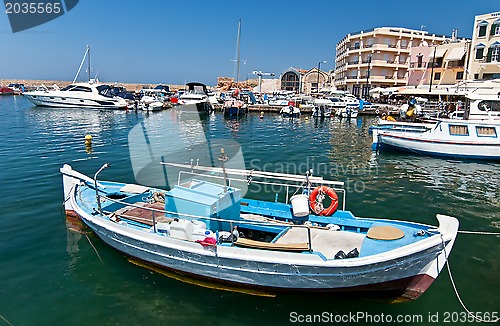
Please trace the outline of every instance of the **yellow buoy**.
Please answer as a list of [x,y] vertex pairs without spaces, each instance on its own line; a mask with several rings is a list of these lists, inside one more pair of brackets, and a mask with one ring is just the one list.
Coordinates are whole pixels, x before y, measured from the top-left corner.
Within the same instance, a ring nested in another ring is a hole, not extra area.
[[89,134],[88,133],[85,137],[85,145],[89,146],[90,145],[92,144],[92,136]]

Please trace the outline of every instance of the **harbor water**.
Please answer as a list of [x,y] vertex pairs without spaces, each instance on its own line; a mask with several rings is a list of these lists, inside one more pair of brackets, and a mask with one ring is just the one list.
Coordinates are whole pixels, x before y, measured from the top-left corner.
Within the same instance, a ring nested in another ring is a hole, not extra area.
[[[154,113],[85,109],[56,109],[35,107],[22,96],[0,96],[0,208],[0,325],[282,325],[304,323],[375,324],[472,324],[457,299],[446,269],[419,299],[408,302],[394,302],[388,298],[361,293],[307,294],[279,294],[275,296],[258,296],[200,286],[138,265],[106,245],[92,233],[72,231],[79,226],[66,219],[63,208],[62,179],[58,169],[67,162],[76,170],[91,176],[106,162],[112,165],[100,175],[101,179],[134,183],[146,183],[149,178],[135,168],[137,159],[155,151],[145,147],[140,150],[133,136],[138,130],[149,131],[145,143],[167,148],[180,144],[175,152],[187,162],[195,153],[199,138],[217,139],[240,145],[246,168],[288,173],[303,173],[312,168],[315,175],[346,182],[347,208],[357,216],[391,218],[437,225],[436,214],[452,215],[460,219],[460,230],[500,232],[500,163],[449,160],[391,152],[373,153],[368,128],[374,121],[373,116],[347,120],[306,118],[286,119],[274,114],[265,114],[263,119],[252,113],[238,120],[229,120],[216,113],[193,122],[174,109]],[[500,236],[460,233],[449,259],[452,274],[459,293],[470,310],[484,316],[500,313],[500,257]],[[275,199],[271,189],[265,192],[248,194],[259,199]],[[166,135],[174,127],[183,133],[153,141],[157,135]],[[85,146],[85,135],[93,135],[92,146]]]

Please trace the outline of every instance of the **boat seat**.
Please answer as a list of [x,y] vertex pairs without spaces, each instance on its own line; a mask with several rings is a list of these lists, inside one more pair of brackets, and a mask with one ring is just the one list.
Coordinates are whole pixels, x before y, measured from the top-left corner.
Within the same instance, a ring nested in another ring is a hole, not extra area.
[[281,251],[296,251],[300,252],[309,250],[309,247],[307,243],[272,243],[252,240],[244,238],[239,238],[235,243],[235,245],[242,247],[252,248],[259,249],[276,250]]
[[368,230],[367,235],[368,238],[376,240],[395,240],[400,239],[404,237],[404,231],[398,228],[390,226],[373,226]]

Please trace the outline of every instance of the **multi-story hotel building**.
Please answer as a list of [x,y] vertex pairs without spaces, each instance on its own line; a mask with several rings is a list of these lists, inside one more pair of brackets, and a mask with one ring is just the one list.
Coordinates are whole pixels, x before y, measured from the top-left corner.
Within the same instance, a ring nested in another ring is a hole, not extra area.
[[471,54],[468,63],[468,72],[467,79],[472,80],[487,80],[500,78],[500,12],[491,13],[475,16],[474,27],[471,46]]
[[336,46],[336,52],[335,85],[337,89],[347,91],[356,96],[367,97],[370,89],[377,87],[384,87],[406,86],[409,78],[410,56],[411,48],[417,46],[431,46],[438,45],[450,40],[447,36],[430,34],[426,31],[392,27],[381,27],[346,35]]

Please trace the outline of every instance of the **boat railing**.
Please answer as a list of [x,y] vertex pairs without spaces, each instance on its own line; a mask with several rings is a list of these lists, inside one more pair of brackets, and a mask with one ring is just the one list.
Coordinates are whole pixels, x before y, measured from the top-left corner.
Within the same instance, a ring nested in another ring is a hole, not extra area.
[[[102,197],[111,202],[135,208],[150,211],[152,212],[152,229],[153,233],[159,233],[157,226],[157,219],[154,213],[159,213],[163,215],[173,216],[177,216],[177,218],[184,218],[204,221],[208,220],[218,222],[229,223],[231,231],[235,224],[240,225],[269,226],[281,226],[291,228],[303,228],[307,229],[308,241],[308,251],[312,252],[312,247],[311,228],[314,226],[304,224],[300,225],[278,220],[272,221],[268,220],[264,221],[232,220],[215,217],[205,216],[201,216],[171,211],[166,211],[168,210],[144,206],[101,195],[97,195],[100,202]],[[113,213],[102,211],[107,214]],[[234,244],[234,238],[231,243]]]
[[[182,175],[187,175],[196,176],[213,179],[224,180],[228,180],[228,186],[231,187],[231,182],[239,182],[246,183],[249,185],[253,183],[257,184],[284,188],[286,193],[285,199],[285,203],[288,204],[292,196],[296,194],[299,189],[308,187],[307,182],[309,182],[311,187],[322,185],[328,185],[337,192],[341,192],[342,196],[341,204],[342,210],[345,210],[346,200],[346,191],[343,187],[344,183],[342,182],[325,180],[321,178],[313,177],[307,179],[304,176],[303,179],[293,178],[287,178],[284,174],[282,178],[278,178],[270,176],[267,177],[259,175],[248,174],[246,179],[241,178],[217,175],[209,175],[192,171],[180,171],[178,178],[178,185],[181,185],[183,180]],[[267,181],[253,180],[256,178],[264,179],[269,178],[294,182],[298,182],[295,184],[272,181]],[[290,176],[297,177],[294,175],[288,175]],[[295,190],[292,194],[291,190]]]

